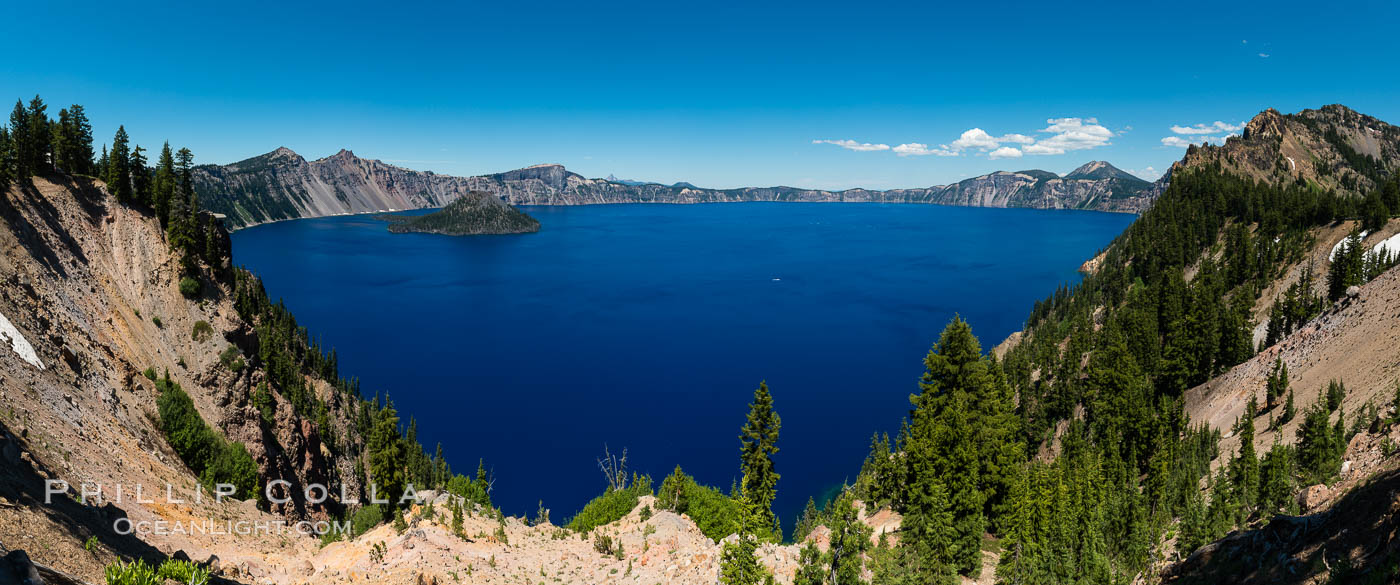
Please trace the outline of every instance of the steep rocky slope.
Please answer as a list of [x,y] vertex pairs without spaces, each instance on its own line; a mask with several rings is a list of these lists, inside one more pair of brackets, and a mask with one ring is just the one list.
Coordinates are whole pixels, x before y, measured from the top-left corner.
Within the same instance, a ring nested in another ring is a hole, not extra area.
[[441,207],[474,191],[488,192],[513,205],[570,205],[616,203],[697,203],[767,201],[796,202],[897,202],[989,207],[1014,207],[1138,212],[1148,207],[1163,185],[1149,183],[1097,160],[1063,177],[1046,171],[999,172],[968,179],[951,185],[881,191],[861,189],[830,191],[783,187],[708,189],[682,183],[671,185],[602,179],[589,179],[552,163],[477,177],[455,177],[395,167],[376,160],[362,159],[345,150],[327,158],[310,162],[285,147],[270,153],[225,166],[206,165],[195,168],[195,181],[204,207],[225,215],[233,228],[292,218]]
[[1173,165],[1171,173],[1186,167],[1219,164],[1227,171],[1275,184],[1296,181],[1312,182],[1322,188],[1365,195],[1376,188],[1379,182],[1400,167],[1400,128],[1340,105],[1329,105],[1321,108],[1285,115],[1271,108],[1255,116],[1246,126],[1241,136],[1229,138],[1222,146],[1190,146],[1184,158]]
[[[114,203],[103,185],[87,179],[34,179],[30,185],[12,188],[0,198],[0,312],[33,350],[34,362],[0,343],[0,503],[0,544],[26,550],[35,560],[90,579],[118,554],[146,558],[183,549],[196,556],[213,552],[226,559],[302,544],[272,540],[156,535],[140,539],[118,533],[113,521],[123,517],[136,521],[215,519],[272,521],[280,517],[324,517],[331,510],[299,500],[258,510],[254,503],[232,501],[173,504],[158,496],[171,484],[176,499],[191,500],[197,482],[157,429],[156,386],[141,371],[166,372],[188,392],[203,419],[229,439],[245,444],[263,475],[289,480],[295,490],[314,482],[361,491],[349,449],[360,440],[350,429],[350,404],[324,383],[309,378],[311,390],[326,402],[328,427],[299,417],[280,394],[273,392],[276,417],[266,424],[248,398],[266,374],[257,367],[229,367],[219,356],[232,345],[255,352],[257,335],[233,307],[230,285],[210,276],[200,299],[191,301],[179,292],[179,263],[153,217]],[[66,480],[75,498],[83,485],[100,486],[108,505],[84,506],[67,497],[46,505],[43,480]],[[331,452],[323,440],[328,432],[341,437],[339,451]],[[148,503],[136,502],[136,485],[143,485]],[[99,543],[90,550],[82,544],[90,535]],[[195,333],[206,323],[208,335]]]

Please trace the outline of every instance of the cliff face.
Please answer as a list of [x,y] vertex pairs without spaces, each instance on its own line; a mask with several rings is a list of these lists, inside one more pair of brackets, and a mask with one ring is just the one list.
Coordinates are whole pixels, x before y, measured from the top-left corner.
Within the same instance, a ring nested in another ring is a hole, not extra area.
[[1368,193],[1400,166],[1400,128],[1339,105],[1330,105],[1314,110],[1304,110],[1295,114],[1284,115],[1273,109],[1268,109],[1254,117],[1246,126],[1241,136],[1229,138],[1222,146],[1190,146],[1185,157],[1173,165],[1172,172],[1185,168],[1214,164],[1220,164],[1225,170],[1274,184],[1303,181],[1315,184],[1324,189],[1363,195]]
[[484,191],[514,205],[572,205],[618,203],[697,203],[758,201],[935,203],[947,205],[1138,212],[1146,208],[1160,191],[1160,187],[1127,174],[1103,162],[1093,162],[1064,177],[1043,171],[1000,172],[964,180],[953,185],[881,191],[861,189],[834,191],[804,189],[787,186],[706,190],[683,182],[672,185],[586,178],[557,165],[548,164],[477,177],[456,177],[400,168],[376,160],[362,159],[345,150],[327,158],[310,162],[285,147],[273,152],[227,166],[205,165],[195,169],[196,185],[204,207],[227,216],[229,225],[236,228],[274,220],[381,211],[441,207],[474,191]]

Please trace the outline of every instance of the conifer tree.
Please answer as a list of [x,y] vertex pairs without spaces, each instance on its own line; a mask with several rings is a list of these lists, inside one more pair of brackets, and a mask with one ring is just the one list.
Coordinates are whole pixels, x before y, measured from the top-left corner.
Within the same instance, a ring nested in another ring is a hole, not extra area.
[[148,166],[148,161],[145,155],[145,150],[138,145],[132,149],[128,167],[131,174],[131,178],[133,201],[144,207],[150,206],[151,200],[152,178]]
[[94,152],[93,144],[94,139],[92,126],[85,113],[84,107],[79,104],[74,104],[68,108],[69,120],[68,136],[65,141],[66,152],[64,158],[67,172],[88,175],[94,174],[93,162]]
[[16,177],[15,172],[16,156],[13,142],[8,128],[0,125],[0,193],[7,191],[10,185],[14,182]]
[[119,126],[114,137],[110,154],[106,179],[110,191],[120,203],[130,205],[133,201],[130,162],[131,164],[131,153],[129,147],[129,138],[123,126]]
[[754,395],[747,418],[740,435],[741,451],[742,491],[753,501],[759,520],[772,528],[772,534],[777,540],[781,540],[781,527],[772,509],[772,503],[776,496],[776,485],[781,475],[774,470],[772,456],[779,451],[777,444],[782,420],[773,408],[773,400],[765,381],[761,382]]
[[30,150],[33,141],[30,129],[30,117],[22,102],[18,99],[11,113],[9,126],[15,160],[14,167],[14,175],[16,179],[22,181],[33,175],[35,170],[32,166],[33,155]]
[[741,493],[738,497],[740,509],[740,523],[739,530],[734,541],[725,543],[721,553],[719,582],[727,585],[757,585],[773,579],[757,558],[758,538],[755,532],[768,530],[768,524],[762,519],[749,495]]
[[28,121],[27,125],[28,137],[27,154],[30,158],[26,166],[33,174],[46,174],[53,170],[53,163],[50,157],[52,149],[52,137],[51,124],[47,116],[46,107],[40,96],[36,95],[31,101],[27,111]]
[[387,499],[389,504],[381,506],[386,521],[392,519],[395,514],[400,497],[404,494],[406,481],[404,470],[405,460],[399,428],[399,419],[393,405],[386,400],[386,407],[378,413],[378,418],[365,448],[369,454],[371,480],[380,499]]
[[862,583],[863,565],[863,558],[870,545],[870,528],[860,521],[853,499],[853,493],[848,489],[843,489],[841,494],[831,505],[826,515],[830,538],[828,550],[823,559],[828,571],[827,583],[831,585],[858,585]]
[[175,171],[174,157],[168,141],[164,143],[158,159],[153,187],[153,203],[157,217],[163,227],[169,225],[171,204],[175,191],[177,181]]

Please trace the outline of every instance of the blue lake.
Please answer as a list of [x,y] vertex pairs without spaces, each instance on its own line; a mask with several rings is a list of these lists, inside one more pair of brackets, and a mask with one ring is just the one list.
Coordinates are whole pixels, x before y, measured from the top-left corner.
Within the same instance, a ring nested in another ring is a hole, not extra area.
[[767,380],[782,418],[777,509],[787,528],[808,499],[857,474],[873,431],[897,431],[931,343],[956,312],[969,321],[987,349],[1021,326],[1034,301],[1079,278],[1075,269],[1135,219],[1125,214],[884,204],[739,203],[735,204],[524,207],[544,225],[539,234],[465,237],[388,233],[384,222],[365,216],[320,218],[264,225],[234,233],[235,261],[262,276],[270,296],[282,298],[325,347],[337,347],[343,376],[359,376],[365,393],[388,392],[404,418],[417,417],[420,439],[430,451],[440,441],[455,471],[471,474],[482,456],[497,477],[493,499],[510,514],[532,514],[541,499],[560,523],[605,487],[595,461],[607,444],[614,452],[627,447],[629,467],[659,481],[678,464],[703,482],[727,489],[738,477],[739,430],[758,382]]

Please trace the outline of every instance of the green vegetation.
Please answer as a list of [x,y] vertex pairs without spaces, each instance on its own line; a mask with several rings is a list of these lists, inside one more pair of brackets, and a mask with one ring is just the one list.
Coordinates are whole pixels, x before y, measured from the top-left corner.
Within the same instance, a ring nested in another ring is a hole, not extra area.
[[204,585],[209,582],[210,576],[206,569],[192,562],[172,559],[168,559],[155,569],[139,559],[131,562],[118,562],[108,565],[104,571],[106,585],[158,585],[168,580],[190,585]]
[[757,556],[759,541],[757,531],[768,531],[770,525],[768,521],[757,508],[755,499],[743,494],[738,497],[739,507],[737,538],[733,541],[724,543],[721,551],[719,582],[725,585],[754,585],[773,582],[773,577],[760,562]]
[[236,346],[231,345],[219,354],[219,362],[226,368],[235,373],[240,372],[245,365],[241,352]]
[[780,476],[774,469],[772,457],[778,451],[777,442],[781,425],[781,419],[774,410],[772,397],[765,381],[755,391],[746,422],[740,432],[741,453],[742,490],[754,503],[759,521],[771,526],[771,539],[780,542],[782,531],[781,526],[771,507],[777,493],[776,486]]
[[567,527],[575,532],[588,533],[597,527],[617,521],[635,509],[641,496],[652,495],[652,482],[648,476],[634,476],[629,485],[625,485],[619,489],[610,487],[605,493],[590,501],[568,522]]
[[207,340],[212,336],[214,332],[211,325],[207,321],[199,320],[194,325],[192,328],[191,338],[195,341],[202,342]]
[[487,193],[473,191],[450,203],[440,210],[429,214],[413,216],[397,215],[381,215],[376,218],[389,222],[389,231],[395,233],[408,233],[417,232],[450,235],[465,235],[530,233],[539,231],[540,225],[537,220]]
[[157,402],[160,427],[171,446],[207,489],[213,492],[215,484],[230,484],[235,486],[235,497],[246,499],[257,497],[258,467],[242,443],[229,443],[207,425],[196,409],[191,399],[178,384],[172,381],[168,372],[156,383],[160,393]]
[[199,281],[194,278],[186,276],[181,279],[179,283],[179,290],[182,295],[188,298],[195,298],[200,295],[201,287]]
[[657,506],[662,509],[689,516],[706,536],[717,542],[731,534],[737,533],[740,524],[741,506],[739,501],[715,488],[698,484],[692,477],[686,474],[678,467],[661,482],[657,495]]

